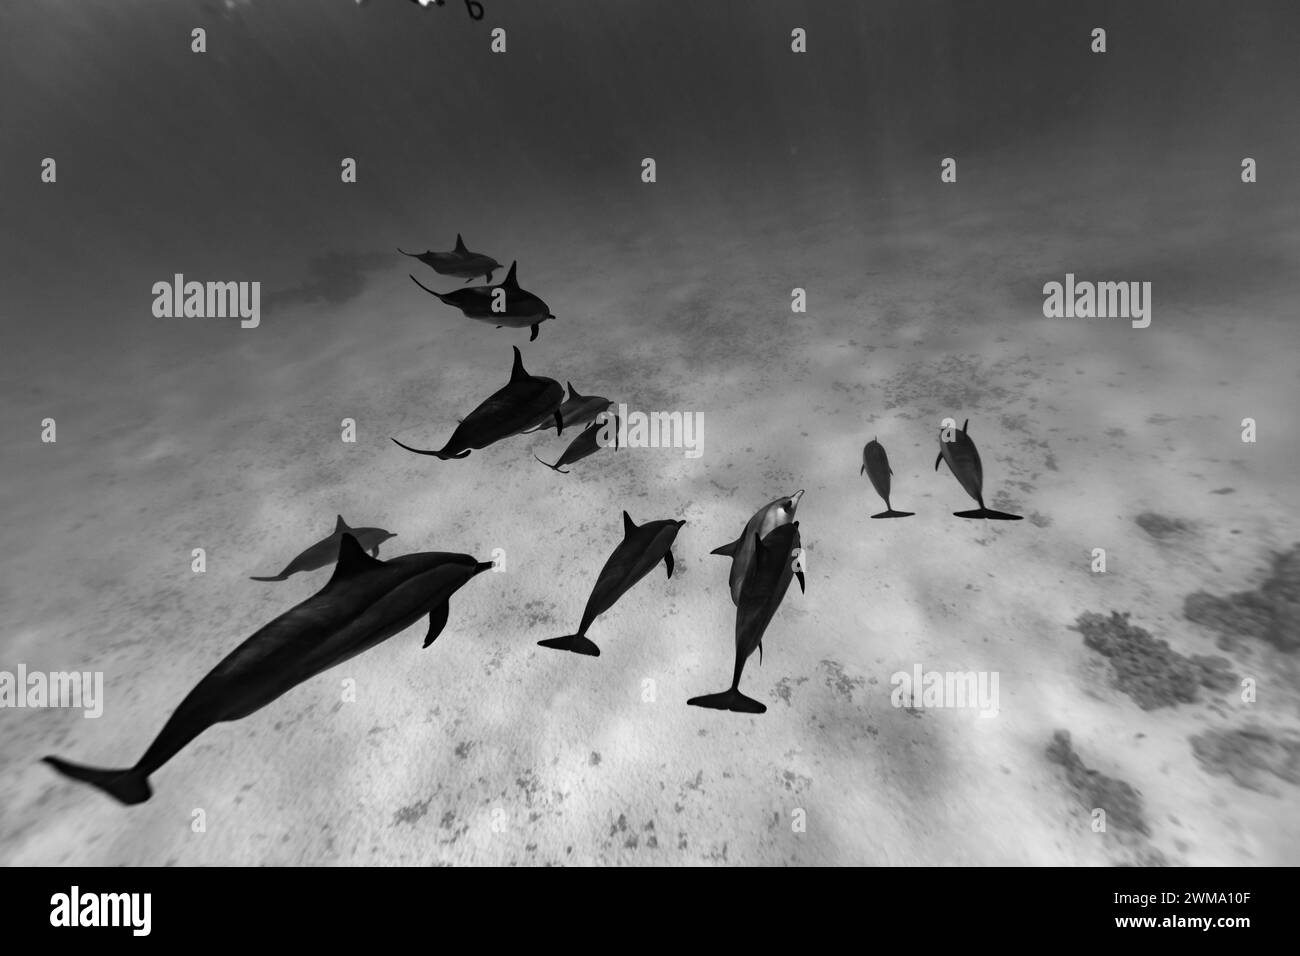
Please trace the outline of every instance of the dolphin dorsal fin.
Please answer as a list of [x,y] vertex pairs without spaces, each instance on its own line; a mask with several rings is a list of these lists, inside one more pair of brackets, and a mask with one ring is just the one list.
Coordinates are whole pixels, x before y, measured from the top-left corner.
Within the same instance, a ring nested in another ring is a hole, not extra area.
[[328,586],[332,585],[375,568],[384,567],[384,562],[367,555],[354,536],[345,532],[340,543],[338,560]]
[[467,253],[468,251],[463,241],[462,237],[458,232],[456,239],[455,251],[459,253]]
[[967,435],[968,431],[969,419],[966,419],[961,430],[963,435]]
[[623,511],[623,521],[625,537],[631,535],[637,528],[637,526],[631,518],[627,511]]
[[504,281],[502,284],[507,287],[517,289],[519,288],[516,275],[517,259],[512,264]]
[[340,533],[349,530],[349,527],[341,515],[337,515],[336,525],[333,533]]
[[513,382],[524,380],[530,377],[523,366],[521,353],[518,347],[513,346],[514,358],[510,381]]
[[570,382],[566,382],[568,390],[568,396],[569,400],[575,400],[581,397],[576,391]]

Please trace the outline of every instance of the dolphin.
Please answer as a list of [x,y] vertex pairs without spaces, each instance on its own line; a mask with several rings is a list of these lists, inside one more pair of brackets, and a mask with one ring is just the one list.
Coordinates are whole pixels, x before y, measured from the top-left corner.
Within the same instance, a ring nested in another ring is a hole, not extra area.
[[[498,327],[531,328],[530,342],[538,338],[540,322],[555,318],[544,301],[535,295],[520,288],[516,278],[516,263],[512,263],[506,279],[496,286],[475,286],[441,294],[425,286],[412,275],[410,277],[418,286],[444,303],[459,309],[466,317],[492,324]],[[496,311],[493,306],[502,299],[503,311]],[[503,296],[497,296],[497,290],[503,290]]]
[[798,521],[776,527],[760,541],[757,534],[753,534],[753,564],[744,581],[737,609],[735,635],[736,651],[732,685],[728,691],[689,699],[688,705],[745,713],[761,714],[767,710],[765,705],[740,693],[738,686],[746,661],[757,647],[762,661],[762,640],[766,629],[783,599],[793,577],[798,576],[801,591],[805,591],[805,578],[802,570],[795,570],[793,553],[801,547]]
[[584,424],[593,420],[613,403],[609,399],[598,396],[585,396],[577,393],[572,384],[567,382],[568,397],[560,407],[560,414],[565,428]]
[[760,540],[776,527],[790,523],[794,518],[795,511],[804,492],[800,490],[790,496],[775,499],[756,512],[746,525],[744,530],[737,540],[713,550],[711,554],[732,557],[733,561],[729,577],[729,585],[733,603],[739,603],[743,582],[754,555],[754,537],[757,532]]
[[491,282],[493,270],[501,268],[500,263],[490,256],[469,251],[466,247],[460,234],[458,234],[454,251],[448,253],[428,251],[422,254],[409,253],[397,248],[398,252],[406,256],[415,258],[434,269],[439,274],[465,278],[467,282],[482,274],[487,282]]
[[947,462],[948,466],[963,488],[980,505],[980,509],[954,513],[958,518],[983,518],[1001,520],[1021,520],[1023,516],[1015,515],[989,509],[985,505],[982,498],[982,464],[977,448],[967,432],[968,418],[952,442],[943,440],[943,429],[940,433],[940,452],[935,462],[936,472],[941,462]]
[[[555,471],[564,474],[569,473],[560,466],[573,463],[591,455],[603,447],[618,447],[619,418],[611,415],[607,421],[594,421],[573,440],[554,465],[548,464],[534,454],[539,462]],[[608,436],[613,436],[611,442]]]
[[563,395],[563,388],[553,379],[529,375],[524,368],[520,350],[516,345],[510,381],[491,395],[461,421],[442,450],[421,450],[392,439],[400,447],[416,454],[435,456],[442,460],[465,458],[473,449],[482,449],[495,442],[517,434],[547,419],[554,419],[558,434],[562,434],[563,423],[559,411]]
[[894,511],[889,501],[892,470],[889,465],[885,449],[874,437],[863,449],[863,464],[860,474],[866,473],[876,491],[885,501],[888,510],[871,516],[873,518],[896,518],[915,515],[909,512]]
[[343,533],[350,533],[364,549],[377,558],[380,543],[397,535],[383,529],[371,527],[350,528],[339,514],[333,533],[309,547],[293,559],[278,575],[270,577],[251,577],[256,581],[283,581],[293,574],[302,571],[311,571],[336,562]]
[[306,680],[369,649],[409,627],[426,614],[430,619],[425,648],[439,635],[447,623],[450,597],[474,576],[494,566],[464,554],[434,552],[409,554],[383,561],[368,556],[354,536],[344,532],[334,573],[324,588],[258,630],[224,658],[187,695],[135,766],[119,769],[102,769],[75,764],[52,756],[43,759],[63,775],[96,786],[124,804],[139,804],[153,795],[148,778],[180,750],[214,724],[246,718]]
[[600,650],[585,634],[596,617],[608,610],[629,590],[662,560],[666,566],[668,578],[673,576],[674,562],[671,549],[678,531],[686,522],[672,519],[651,521],[638,527],[625,510],[623,514],[624,538],[604,564],[585,608],[577,634],[540,641],[538,645],[590,656],[600,656]]

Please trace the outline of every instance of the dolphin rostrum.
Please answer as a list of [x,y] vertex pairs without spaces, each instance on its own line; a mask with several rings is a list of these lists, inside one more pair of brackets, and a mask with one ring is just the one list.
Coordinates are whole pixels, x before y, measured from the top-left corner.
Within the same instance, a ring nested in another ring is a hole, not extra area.
[[638,527],[624,510],[623,515],[624,537],[604,565],[585,608],[577,634],[540,641],[538,645],[591,656],[600,656],[599,648],[585,635],[596,617],[608,610],[629,590],[662,560],[666,566],[668,578],[673,577],[674,561],[671,549],[678,531],[686,522],[672,519],[651,521]]
[[152,795],[148,778],[187,744],[213,725],[247,717],[304,681],[381,643],[428,615],[430,626],[423,645],[427,648],[447,624],[450,597],[472,577],[494,566],[464,554],[430,552],[405,555],[384,561],[367,556],[355,537],[344,533],[334,574],[324,588],[258,630],[219,662],[186,696],[141,759],[131,768],[103,769],[79,765],[50,756],[43,759],[63,775],[96,786],[126,805],[142,803]]
[[564,428],[585,424],[593,420],[613,403],[609,399],[598,396],[586,396],[578,394],[570,382],[567,383],[568,397],[559,408]]
[[609,416],[607,421],[598,420],[590,423],[570,444],[555,464],[548,464],[538,457],[534,456],[539,462],[555,471],[564,474],[569,473],[561,466],[573,463],[591,455],[603,447],[618,448],[618,433],[620,426],[618,416]]
[[482,274],[487,282],[491,282],[493,271],[502,265],[492,257],[484,254],[471,252],[466,247],[460,234],[458,234],[454,251],[448,253],[428,251],[422,254],[409,253],[398,248],[399,253],[409,257],[415,258],[429,266],[439,274],[463,278],[469,281]]
[[516,263],[512,263],[506,279],[496,286],[474,286],[442,294],[428,288],[413,276],[409,276],[418,286],[444,303],[459,309],[466,317],[502,327],[531,329],[530,342],[538,337],[540,322],[555,318],[544,301],[535,295],[519,287],[516,277]]
[[766,629],[783,599],[793,577],[798,576],[802,592],[805,588],[804,572],[795,568],[796,556],[800,548],[799,523],[795,522],[776,527],[760,542],[754,533],[754,562],[744,581],[737,609],[735,636],[735,663],[732,686],[726,691],[689,699],[688,705],[746,713],[762,714],[767,710],[765,705],[740,693],[738,686],[746,661],[756,648],[762,661],[762,640]]
[[733,561],[729,577],[729,585],[733,603],[738,604],[744,579],[754,556],[754,537],[756,533],[760,540],[776,527],[790,523],[794,519],[795,511],[804,492],[800,490],[790,496],[778,498],[759,509],[751,518],[738,539],[714,550],[710,554],[732,557]]
[[530,375],[524,368],[519,347],[514,347],[514,360],[510,381],[486,399],[460,422],[447,443],[441,450],[423,450],[406,445],[394,438],[396,444],[412,453],[435,456],[442,460],[465,458],[472,450],[484,448],[497,441],[510,437],[549,419],[555,422],[558,434],[562,433],[563,424],[558,411],[564,395],[562,387],[553,379]]
[[952,441],[945,441],[943,437],[944,429],[940,433],[940,452],[935,462],[936,472],[941,462],[947,462],[948,466],[963,488],[980,506],[978,510],[953,513],[958,517],[975,519],[982,518],[1001,520],[1021,520],[1023,516],[1015,515],[989,509],[985,505],[982,498],[982,464],[977,448],[967,432],[968,418],[960,431],[956,433]]
[[888,510],[871,516],[876,519],[905,517],[914,515],[914,513],[893,510],[889,500],[892,473],[885,450],[875,438],[863,448],[863,464],[860,474],[866,473],[876,491],[885,501]]
[[276,576],[266,577],[255,576],[250,579],[257,581],[282,581],[297,572],[314,570],[336,562],[342,537],[346,532],[356,538],[362,549],[377,557],[379,544],[397,535],[380,528],[369,527],[353,528],[348,526],[340,514],[333,533],[309,547],[298,555]]

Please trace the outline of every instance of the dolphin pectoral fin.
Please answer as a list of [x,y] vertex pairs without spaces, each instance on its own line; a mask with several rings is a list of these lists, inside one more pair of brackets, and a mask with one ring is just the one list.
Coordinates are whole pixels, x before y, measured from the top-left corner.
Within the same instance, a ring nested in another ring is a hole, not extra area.
[[891,509],[880,513],[872,515],[871,518],[875,519],[898,518],[909,516],[913,516],[915,513],[896,511]]
[[866,466],[864,462],[860,470],[860,475],[865,474],[866,470]]
[[674,569],[674,559],[671,549],[665,553],[664,560],[667,572],[667,577],[671,579]]
[[713,709],[726,710],[739,713],[761,714],[767,712],[765,705],[742,694],[736,688],[721,693],[692,698],[687,701],[688,705]]
[[1022,520],[1023,516],[1006,513],[982,507],[981,508],[969,511],[954,513],[954,516],[962,518],[971,519],[1012,520]]
[[600,649],[584,635],[569,635],[537,642],[539,646],[568,651],[588,656],[600,657]]
[[730,557],[734,556],[739,547],[742,542],[742,538],[717,548],[710,552],[710,554]]
[[[795,575],[798,580],[800,585],[801,593],[806,593],[806,583],[804,571],[796,571]],[[761,649],[761,642],[760,647]]]
[[763,649],[762,644],[760,639],[757,646],[760,658],[760,666],[762,665],[763,653]]
[[429,629],[422,646],[426,648],[435,641],[447,624],[449,612],[449,602],[445,601],[429,613]]
[[539,331],[539,323],[531,325],[531,332],[529,342],[534,341],[538,337]]
[[147,775],[130,768],[124,769],[101,769],[76,764],[47,755],[43,760],[63,776],[92,785],[126,805],[135,805],[148,800],[152,794]]
[[563,418],[561,412],[557,409],[554,414],[557,430],[557,436],[562,434],[563,424]]
[[943,458],[942,449],[936,459],[934,468],[937,471],[941,462]]
[[253,576],[249,578],[252,580],[262,582],[277,582],[286,580],[289,575],[282,571],[279,575],[273,576]]

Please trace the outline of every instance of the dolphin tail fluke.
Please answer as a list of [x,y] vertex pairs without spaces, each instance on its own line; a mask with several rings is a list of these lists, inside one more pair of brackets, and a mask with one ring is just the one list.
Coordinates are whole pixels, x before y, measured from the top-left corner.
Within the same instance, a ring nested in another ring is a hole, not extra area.
[[446,302],[445,296],[427,287],[412,275],[408,274],[412,281],[423,290],[429,294],[437,298],[441,301]]
[[870,516],[874,519],[897,518],[912,516],[916,513],[897,511],[892,509]]
[[127,805],[139,804],[149,799],[153,795],[146,775],[133,769],[101,769],[76,764],[47,755],[43,760],[64,776],[92,785],[113,797],[121,803]]
[[576,634],[540,641],[538,645],[559,650],[564,650],[589,656],[600,656],[600,651],[597,645],[584,635]]
[[286,580],[289,576],[286,572],[282,572],[278,575],[274,576],[251,576],[250,579],[255,581],[264,582],[277,582]]
[[1012,520],[1022,520],[1023,516],[1016,515],[981,507],[981,508],[969,511],[954,513],[954,516],[962,518],[971,519]]
[[440,450],[427,450],[419,449],[406,445],[394,438],[392,439],[398,446],[412,453],[436,457],[442,460],[448,460],[466,458],[470,453],[470,449],[463,450],[462,452],[454,454],[445,452]]
[[687,700],[688,705],[721,710],[727,710],[739,713],[761,714],[766,712],[766,706],[760,702],[744,695],[736,687],[724,692],[697,697]]
[[547,463],[534,454],[535,459],[540,463],[553,470],[562,474],[568,474],[568,471],[559,467],[558,464],[555,465]]

